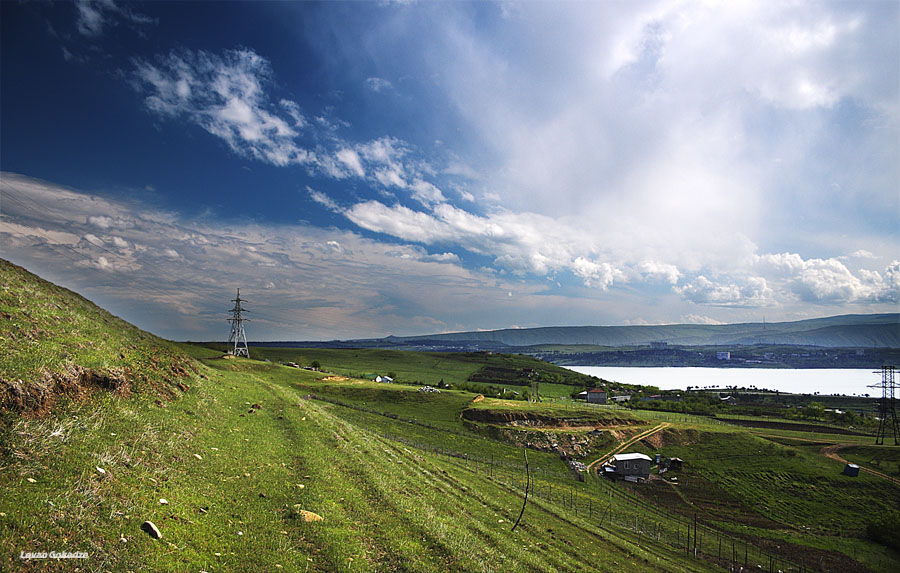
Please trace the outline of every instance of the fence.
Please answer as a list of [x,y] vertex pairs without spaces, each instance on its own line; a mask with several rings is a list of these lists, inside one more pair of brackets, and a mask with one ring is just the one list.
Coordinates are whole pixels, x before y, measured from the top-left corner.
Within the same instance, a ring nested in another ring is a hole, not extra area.
[[[579,489],[573,472],[563,472],[540,469],[530,469],[529,499],[542,501],[562,511],[569,517],[576,517],[596,527],[628,538],[639,545],[645,540],[666,545],[695,558],[713,562],[731,570],[752,568],[758,571],[802,573],[815,570],[815,564],[806,565],[769,552],[747,539],[733,535],[704,523],[698,513],[687,519],[625,490],[621,484],[597,477],[588,477],[588,481]],[[511,489],[521,491],[525,482],[525,466],[504,460],[478,456],[419,442],[397,434],[379,433],[381,437],[420,450],[446,457],[461,470],[475,472]]]
[[[791,559],[767,551],[760,546],[762,538],[756,543],[712,526],[698,512],[691,518],[686,518],[665,507],[649,503],[646,499],[625,490],[623,484],[590,475],[580,491],[576,488],[575,472],[531,468],[529,472],[529,498],[539,500],[597,527],[631,539],[639,544],[647,538],[697,558],[713,562],[732,571],[753,568],[758,571],[797,573],[820,570],[819,563],[806,562],[802,554]],[[401,435],[368,429],[388,440],[446,457],[461,469],[483,475],[509,488],[521,491],[524,482],[525,466],[508,460],[475,455],[413,440]],[[446,430],[430,424],[403,418],[328,397],[309,395],[313,399],[441,431]],[[654,412],[654,418],[662,418],[658,414],[669,415],[672,422],[695,417],[689,414]],[[702,417],[707,422],[725,424],[720,420]]]

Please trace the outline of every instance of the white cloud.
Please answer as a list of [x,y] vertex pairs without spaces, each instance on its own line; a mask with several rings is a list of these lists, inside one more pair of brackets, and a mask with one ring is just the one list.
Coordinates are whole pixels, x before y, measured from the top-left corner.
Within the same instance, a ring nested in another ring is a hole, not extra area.
[[586,286],[591,286],[595,285],[604,290],[608,289],[615,279],[624,277],[623,273],[619,270],[604,262],[600,263],[586,259],[583,257],[577,257],[572,264],[572,270],[576,276],[583,278]]
[[764,278],[760,277],[747,277],[742,284],[728,281],[724,282],[714,281],[700,274],[688,283],[674,288],[684,298],[698,304],[725,305],[739,305],[760,306],[770,303],[774,293]]
[[366,79],[366,84],[369,89],[377,93],[380,93],[385,91],[389,91],[393,89],[393,85],[390,81],[383,78],[375,77],[370,77]]
[[92,245],[101,247],[104,245],[104,241],[96,236],[92,234],[88,233],[88,234],[84,235],[83,239]]
[[[327,339],[383,335],[386,330],[402,333],[422,333],[449,329],[446,320],[469,320],[494,314],[498,289],[512,289],[493,276],[463,269],[455,253],[443,251],[428,255],[421,247],[367,240],[351,232],[297,225],[263,227],[252,223],[224,223],[206,218],[202,222],[174,217],[139,203],[83,194],[32,179],[4,173],[2,177],[4,212],[0,220],[0,240],[4,246],[4,256],[33,270],[44,269],[45,278],[65,283],[142,327],[172,338],[214,339],[226,336],[221,319],[237,285],[253,302],[252,339]],[[126,217],[132,222],[107,241],[91,232],[88,216],[114,220]],[[122,239],[133,248],[112,249]],[[531,289],[517,285],[517,292],[528,293]]]
[[225,141],[235,153],[279,166],[294,164],[308,164],[314,162],[314,155],[296,144],[295,139],[304,123],[296,105],[288,100],[281,100],[280,106],[285,109],[294,121],[290,123],[278,115],[264,91],[264,85],[268,83],[271,73],[268,61],[251,50],[228,50],[221,56],[202,51],[173,52],[156,63],[140,60],[135,61],[135,77],[138,88],[146,93],[145,104],[152,111],[165,117],[183,117]]
[[438,203],[444,203],[446,199],[441,191],[435,185],[417,178],[410,186],[413,198],[425,205],[432,205]]
[[861,259],[874,259],[879,258],[869,251],[864,249],[860,249],[851,254],[850,257]]
[[131,11],[131,6],[118,4],[111,0],[76,0],[75,6],[79,16],[76,23],[78,31],[84,36],[93,37],[101,36],[105,28],[116,24],[119,19],[133,25],[141,26],[153,23],[156,21],[145,15]]
[[444,263],[458,263],[460,260],[459,256],[454,253],[450,252],[446,252],[437,254],[427,255],[423,258],[425,260]]
[[726,324],[726,323],[710,317],[703,315],[689,314],[681,316],[679,322],[686,324],[698,324],[719,325]]
[[307,186],[306,189],[311,199],[332,211],[337,212],[342,211],[341,207],[326,194],[322,192],[313,189]]
[[876,271],[860,269],[856,275],[840,260],[836,258],[825,259],[817,258],[805,259],[796,253],[761,254],[755,258],[756,267],[782,281],[789,290],[803,301],[831,303],[849,303],[863,301],[895,301],[900,299],[900,286],[896,278],[896,261],[886,268],[884,277]]
[[676,284],[681,276],[681,273],[675,265],[652,260],[643,260],[637,266],[641,274],[646,278],[656,280],[661,280],[673,285]]
[[359,155],[351,149],[345,148],[338,151],[336,154],[337,159],[344,164],[346,168],[359,177],[365,177],[365,171],[362,165]]

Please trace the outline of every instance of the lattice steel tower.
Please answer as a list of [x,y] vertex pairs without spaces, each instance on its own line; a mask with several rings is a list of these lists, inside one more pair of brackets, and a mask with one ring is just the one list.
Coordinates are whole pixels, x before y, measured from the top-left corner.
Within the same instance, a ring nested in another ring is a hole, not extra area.
[[900,445],[900,425],[898,425],[898,420],[895,407],[895,391],[896,387],[894,374],[895,370],[894,366],[886,365],[881,368],[882,379],[881,383],[870,387],[882,389],[882,397],[879,403],[879,424],[878,431],[876,435],[876,445],[883,445],[889,426],[893,436],[895,445]]
[[233,348],[231,353],[236,356],[244,356],[249,358],[249,350],[243,324],[245,320],[242,315],[245,311],[240,304],[248,301],[241,299],[238,287],[236,298],[231,301],[235,303],[233,309],[231,309],[232,317],[227,320],[231,323],[231,332],[229,338],[229,344],[233,343]]

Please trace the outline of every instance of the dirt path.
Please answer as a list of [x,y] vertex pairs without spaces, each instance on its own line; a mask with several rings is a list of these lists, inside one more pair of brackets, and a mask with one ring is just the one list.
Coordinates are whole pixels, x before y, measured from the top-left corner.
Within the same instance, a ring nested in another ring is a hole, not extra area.
[[[821,448],[820,452],[827,457],[845,464],[852,463],[837,455],[837,451],[845,447],[851,446],[855,444],[834,444]],[[859,466],[861,470],[889,481],[896,485],[900,485],[900,479],[898,479],[878,471],[863,466]]]
[[656,426],[641,433],[636,435],[622,443],[612,450],[588,464],[588,474],[593,471],[594,466],[607,460],[612,456],[620,452],[632,444],[648,437],[662,430],[671,426],[671,424],[667,422],[663,422]]

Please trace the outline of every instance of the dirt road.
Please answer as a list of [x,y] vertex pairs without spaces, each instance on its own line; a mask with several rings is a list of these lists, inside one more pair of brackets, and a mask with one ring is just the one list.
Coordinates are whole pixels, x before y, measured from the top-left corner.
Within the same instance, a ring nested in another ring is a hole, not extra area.
[[[845,447],[851,446],[855,444],[833,444],[822,448],[821,448],[820,452],[827,457],[845,464],[852,463],[837,455],[837,451]],[[897,485],[900,485],[900,479],[898,479],[878,471],[863,466],[859,466],[861,470],[889,481]]]

